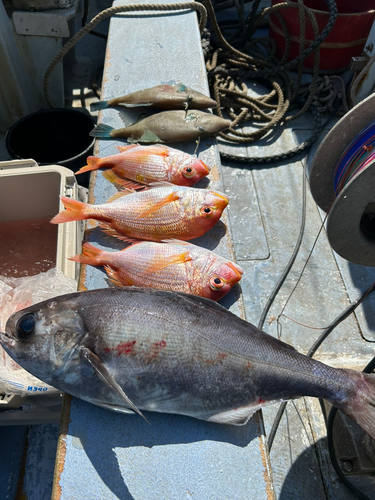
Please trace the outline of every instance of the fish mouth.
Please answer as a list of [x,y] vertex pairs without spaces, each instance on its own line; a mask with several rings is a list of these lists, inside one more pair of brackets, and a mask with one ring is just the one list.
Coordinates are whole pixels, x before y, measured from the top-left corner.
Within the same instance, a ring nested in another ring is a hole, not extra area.
[[4,346],[13,348],[14,347],[16,342],[14,338],[10,337],[5,333],[4,332],[0,332],[0,343]]
[[225,201],[227,204],[229,200],[229,199],[226,195],[216,192],[214,192],[214,195]]
[[202,163],[202,164],[205,168],[207,172],[207,175],[210,174],[211,168],[203,162]]
[[238,277],[240,279],[242,278],[243,270],[238,266],[237,266],[230,262],[227,262],[228,267],[230,267],[235,273]]

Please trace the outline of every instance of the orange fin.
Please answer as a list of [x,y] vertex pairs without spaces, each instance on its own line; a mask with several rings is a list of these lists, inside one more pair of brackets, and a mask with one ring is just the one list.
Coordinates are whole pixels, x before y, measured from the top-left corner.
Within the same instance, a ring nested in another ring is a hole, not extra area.
[[101,168],[102,158],[91,156],[90,155],[87,159],[87,165],[83,167],[78,171],[74,174],[76,175],[89,171],[95,170]]
[[139,214],[137,218],[144,217],[155,212],[164,206],[169,204],[179,199],[179,195],[177,193],[173,192],[171,193],[160,200],[151,207],[146,210],[140,214]]
[[116,286],[121,287],[126,286],[126,284],[122,282],[117,273],[111,268],[107,265],[105,265],[104,268],[109,278],[109,281],[116,285]]
[[161,240],[162,243],[166,243],[172,245],[178,245],[193,246],[197,247],[194,244],[187,241],[180,240],[176,239],[164,239],[166,240]]
[[99,266],[102,265],[102,260],[100,257],[103,253],[103,251],[97,248],[89,243],[84,243],[82,247],[82,254],[79,254],[73,257],[68,258],[68,260],[78,262],[95,266]]
[[[119,233],[114,229],[107,223],[103,222],[101,222],[98,224],[104,233],[110,236],[115,237],[120,240],[123,241],[128,242],[132,242],[132,239],[126,236]],[[134,242],[139,240],[134,239]]]
[[183,263],[193,260],[190,254],[188,251],[175,255],[173,255],[167,258],[161,260],[157,262],[146,268],[142,274],[150,274],[163,269],[171,265]]
[[107,179],[110,182],[116,187],[122,189],[126,188],[127,189],[141,189],[145,188],[145,185],[136,181],[131,180],[122,178],[113,172],[114,171],[110,169],[102,173],[103,177]]
[[163,157],[167,157],[170,155],[170,151],[168,147],[164,145],[160,144],[158,145],[154,145],[144,146],[140,149],[131,153],[134,156],[144,156],[155,155]]
[[89,218],[85,213],[85,209],[87,208],[88,204],[63,196],[59,196],[66,209],[65,211],[61,212],[54,217],[50,222],[54,224],[62,223],[66,222],[82,220]]
[[111,203],[118,200],[127,195],[135,193],[136,191],[129,189],[125,188],[111,196],[106,202],[107,203]]
[[141,145],[139,144],[135,143],[137,144],[133,144],[121,146],[116,146],[118,150],[122,153],[139,146]]

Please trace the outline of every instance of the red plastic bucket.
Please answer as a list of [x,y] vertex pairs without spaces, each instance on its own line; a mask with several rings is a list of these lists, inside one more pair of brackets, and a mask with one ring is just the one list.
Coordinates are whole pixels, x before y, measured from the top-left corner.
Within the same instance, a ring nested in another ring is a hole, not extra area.
[[[364,47],[375,18],[375,0],[336,0],[338,15],[332,31],[320,46],[320,70],[334,73],[348,68],[352,57],[360,56]],[[290,38],[290,49],[287,62],[299,56],[300,31],[299,12],[298,8],[286,8],[278,9],[287,26]],[[312,9],[321,33],[329,21],[329,10],[324,0],[304,0],[305,6]],[[275,15],[271,14],[269,22],[270,28],[270,36],[277,42],[277,55],[281,59],[285,51],[285,40],[283,30],[280,22]],[[305,32],[306,46],[310,45],[314,39],[313,29],[309,19],[305,14]],[[304,62],[304,68],[312,69],[314,61],[313,52]],[[286,0],[272,0],[272,6],[283,2]]]

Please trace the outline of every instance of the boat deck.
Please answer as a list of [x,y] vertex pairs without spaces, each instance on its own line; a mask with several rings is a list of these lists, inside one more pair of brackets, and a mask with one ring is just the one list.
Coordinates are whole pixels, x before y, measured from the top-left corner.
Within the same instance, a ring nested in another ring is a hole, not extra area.
[[[325,424],[318,401],[312,398],[303,398],[289,403],[280,424],[270,456],[267,451],[266,439],[279,405],[270,406],[257,413],[245,427],[221,426],[178,416],[149,413],[150,427],[140,418],[117,415],[67,396],[58,443],[56,475],[52,492],[53,459],[57,436],[57,425],[0,428],[2,439],[13,451],[11,460],[1,451],[0,497],[14,499],[17,488],[30,500],[55,499],[193,499],[263,499],[348,500],[353,497],[338,480],[328,457]],[[222,301],[223,305],[257,325],[264,306],[292,253],[300,230],[302,207],[302,189],[305,161],[310,162],[318,143],[308,157],[286,162],[248,168],[241,164],[221,163],[218,151],[230,152],[234,150],[244,156],[264,156],[286,151],[305,140],[311,133],[311,116],[305,115],[283,131],[277,141],[269,144],[267,139],[245,148],[208,140],[202,141],[198,150],[199,157],[213,166],[209,186],[225,191],[231,201],[222,222],[200,240],[201,244],[229,257],[234,256],[244,271],[240,286]],[[136,13],[115,16],[111,21],[104,70],[102,99],[164,82],[177,81],[206,93],[208,89],[195,12],[189,11],[168,14]],[[282,326],[281,339],[305,354],[321,332],[304,326],[325,327],[375,281],[375,269],[346,262],[334,253],[323,230],[300,280],[302,270],[319,231],[324,215],[317,207],[308,190],[306,225],[301,248],[293,267],[269,311],[263,330],[277,337],[277,319],[295,284],[299,281],[280,320]],[[375,327],[375,298],[373,294],[323,342],[315,357],[331,366],[362,369],[374,355]],[[344,459],[352,465],[352,479],[371,499],[374,489],[374,479],[360,473],[361,454],[351,446]],[[90,201],[103,202],[114,192],[114,188],[95,172],[92,177],[89,193]],[[120,128],[138,115],[137,111],[122,113],[112,109],[100,113],[99,121]],[[82,270],[80,287],[89,289],[107,286],[104,275],[99,269],[89,268]],[[97,141],[96,152],[101,156],[115,154],[115,141]],[[113,247],[113,243],[93,228],[89,228],[89,239],[104,247]],[[28,434],[28,448],[25,454],[20,446]],[[195,145],[185,144],[182,149],[192,153]],[[320,140],[334,123],[330,121]],[[263,92],[258,85],[250,91]]]

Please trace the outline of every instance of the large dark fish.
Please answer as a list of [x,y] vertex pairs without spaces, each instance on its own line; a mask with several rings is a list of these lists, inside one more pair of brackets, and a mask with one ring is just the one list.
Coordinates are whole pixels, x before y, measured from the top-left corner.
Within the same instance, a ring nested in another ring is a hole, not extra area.
[[100,124],[90,132],[90,136],[96,137],[102,139],[108,139],[127,138],[128,142],[149,143],[162,143],[185,142],[193,141],[211,136],[229,127],[230,121],[224,119],[212,114],[212,113],[193,110],[191,111],[167,111],[151,115],[140,119],[128,127],[117,129],[105,124]]
[[0,340],[4,349],[18,364],[43,381],[63,391],[105,408],[125,412],[145,410],[186,415],[209,421],[230,424],[245,424],[254,411],[268,403],[304,396],[324,398],[351,417],[375,439],[375,376],[347,369],[336,369],[300,354],[290,346],[264,333],[211,300],[181,293],[134,287],[121,289],[106,289],[75,293],[55,298],[14,313],[7,322],[5,334],[0,334]]
[[105,101],[101,101],[90,104],[91,111],[95,111],[112,106],[122,105],[128,107],[148,106],[154,108],[173,110],[178,109],[203,109],[216,107],[216,101],[199,92],[189,88],[180,83],[173,85],[160,85],[134,92],[127,95]]

